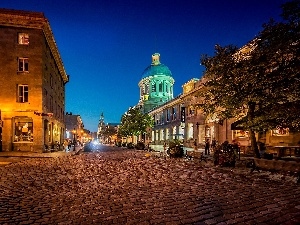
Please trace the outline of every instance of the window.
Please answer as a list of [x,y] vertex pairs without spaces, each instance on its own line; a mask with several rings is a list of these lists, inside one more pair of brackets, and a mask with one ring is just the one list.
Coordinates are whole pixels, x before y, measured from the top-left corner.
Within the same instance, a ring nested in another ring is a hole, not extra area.
[[249,132],[248,131],[240,130],[234,130],[233,133],[233,137],[236,138],[248,138],[249,136]]
[[18,36],[18,44],[23,45],[29,45],[29,34],[27,33],[19,33]]
[[166,116],[166,121],[169,122],[170,120],[170,109],[167,109],[166,114],[167,118]]
[[272,136],[288,136],[289,134],[289,128],[279,128],[272,130]]
[[18,102],[19,102],[23,103],[28,102],[28,85],[18,85]]
[[28,72],[28,58],[19,58],[18,61],[18,71],[21,72]]
[[52,113],[54,108],[53,105],[53,96],[50,96],[50,110]]
[[187,129],[187,139],[190,140],[188,139],[193,139],[194,128],[193,127],[193,123],[188,123],[187,126],[188,124]]
[[52,89],[53,87],[53,77],[51,73],[50,75],[50,85]]
[[19,142],[26,141],[33,142],[33,122],[31,118],[27,117],[19,117],[15,118],[15,129],[14,142]]
[[159,83],[159,92],[163,92],[163,84],[161,83]]
[[172,109],[172,120],[176,120],[176,108],[174,106]]
[[152,83],[152,92],[156,92],[156,83]]
[[205,129],[205,137],[210,137],[211,136],[210,127],[206,126]]
[[164,140],[164,130],[162,128],[160,131],[160,140]]
[[144,88],[145,90],[143,91],[147,94],[149,94],[149,84],[145,84]]

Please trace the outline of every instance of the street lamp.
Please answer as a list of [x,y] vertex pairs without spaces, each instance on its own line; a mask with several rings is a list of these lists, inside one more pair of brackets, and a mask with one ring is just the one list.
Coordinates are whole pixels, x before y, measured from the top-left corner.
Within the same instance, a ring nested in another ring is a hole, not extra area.
[[76,130],[74,127],[73,132],[73,137],[74,151],[75,151],[76,135]]
[[201,125],[197,122],[196,124],[197,130],[199,129],[199,125]]

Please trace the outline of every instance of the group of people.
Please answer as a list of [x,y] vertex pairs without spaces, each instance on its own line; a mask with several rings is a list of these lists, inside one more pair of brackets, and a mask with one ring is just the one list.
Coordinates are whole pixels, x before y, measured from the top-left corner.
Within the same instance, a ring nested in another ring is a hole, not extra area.
[[[204,146],[205,152],[204,150],[205,155],[210,155],[210,150],[214,151],[214,149],[215,149],[217,145],[217,141],[214,139],[212,139],[211,144],[209,139],[206,139]],[[197,139],[195,139],[194,142],[194,150],[197,150],[198,148]]]
[[72,149],[71,150],[72,146],[72,141],[67,139],[65,139],[63,143],[63,150],[66,151],[71,151]]

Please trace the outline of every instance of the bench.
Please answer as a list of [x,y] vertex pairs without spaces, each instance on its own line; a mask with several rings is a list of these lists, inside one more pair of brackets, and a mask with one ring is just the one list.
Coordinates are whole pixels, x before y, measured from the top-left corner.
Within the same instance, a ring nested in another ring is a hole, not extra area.
[[253,166],[251,170],[251,173],[256,170],[259,172],[261,171],[259,170],[265,170],[273,172],[279,172],[292,173],[296,174],[297,178],[297,182],[299,185],[300,181],[300,163],[295,161],[276,160],[272,160],[255,158],[253,160]]
[[195,151],[186,151],[186,153],[185,157],[190,160],[193,159],[199,159],[201,163],[202,160],[206,162],[207,162],[207,157],[204,156],[203,152],[197,151],[193,150]]

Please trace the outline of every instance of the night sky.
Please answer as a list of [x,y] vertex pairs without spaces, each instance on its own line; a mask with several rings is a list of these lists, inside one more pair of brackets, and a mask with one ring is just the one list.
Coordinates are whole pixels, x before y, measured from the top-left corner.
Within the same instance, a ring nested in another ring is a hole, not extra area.
[[139,99],[139,90],[138,83],[141,79],[144,69],[151,64],[151,55],[156,52],[161,54],[160,62],[169,67],[175,80],[174,89],[174,98],[182,92],[182,85],[193,78],[201,78],[204,69],[200,65],[200,56],[204,54],[213,55],[215,44],[227,45],[232,44],[241,47],[256,36],[262,29],[262,24],[268,22],[270,18],[280,20],[281,6],[287,0],[160,0],[55,0],[0,0],[0,8],[14,9],[30,11],[43,12],[50,23],[66,71],[70,76],[70,80],[66,87],[66,112],[72,112],[81,116],[86,129],[96,132],[99,119],[103,111],[106,123],[116,123],[120,122],[121,117],[128,108],[137,104]]

